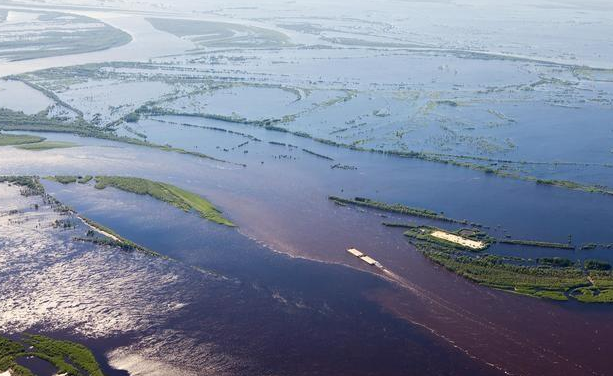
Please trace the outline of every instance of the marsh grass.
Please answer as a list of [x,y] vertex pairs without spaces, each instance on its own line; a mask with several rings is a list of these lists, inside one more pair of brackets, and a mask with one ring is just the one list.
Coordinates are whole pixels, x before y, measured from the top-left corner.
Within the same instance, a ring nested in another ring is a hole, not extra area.
[[113,176],[96,176],[96,189],[103,189],[109,186],[121,190],[142,195],[147,195],[172,205],[187,212],[193,210],[198,213],[201,217],[216,223],[235,228],[235,224],[223,217],[222,212],[218,209],[210,202],[201,196],[172,185],[140,178]]
[[43,137],[28,135],[8,134],[4,134],[0,133],[0,146],[19,145],[38,143],[42,142],[46,139]]
[[29,143],[21,145],[15,146],[18,148],[23,150],[38,151],[43,151],[47,150],[56,149],[70,148],[79,146],[78,144],[70,142],[56,141],[43,141],[36,143]]
[[32,372],[25,367],[18,365],[16,361],[21,357],[32,356],[48,362],[56,368],[58,374],[63,374],[69,376],[104,376],[99,364],[96,360],[92,352],[86,347],[82,345],[71,341],[59,340],[54,339],[40,335],[25,335],[22,339],[16,340],[0,337],[0,373],[9,370],[13,376],[35,376]]

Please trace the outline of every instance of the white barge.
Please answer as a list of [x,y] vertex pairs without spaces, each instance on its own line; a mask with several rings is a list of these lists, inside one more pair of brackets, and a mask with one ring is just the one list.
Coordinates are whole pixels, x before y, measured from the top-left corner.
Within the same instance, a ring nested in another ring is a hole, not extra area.
[[360,259],[369,265],[378,267],[379,268],[383,268],[381,264],[377,261],[371,257],[358,250],[354,248],[349,248],[351,249],[347,249],[347,252]]

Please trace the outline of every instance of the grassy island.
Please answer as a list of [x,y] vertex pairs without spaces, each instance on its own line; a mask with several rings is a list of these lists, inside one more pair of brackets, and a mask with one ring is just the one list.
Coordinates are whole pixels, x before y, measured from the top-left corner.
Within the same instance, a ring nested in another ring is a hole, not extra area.
[[[79,215],[78,217],[88,226],[93,230],[89,230],[86,237],[79,237],[74,239],[76,240],[89,242],[100,245],[106,245],[116,247],[126,251],[139,251],[152,256],[161,257],[159,253],[150,250],[121,236],[111,229],[83,216]],[[96,233],[102,235],[102,237],[96,236]]]
[[401,204],[390,204],[376,201],[366,198],[360,197],[356,197],[353,199],[342,198],[337,196],[329,196],[329,200],[341,205],[351,205],[365,207],[389,212],[424,218],[433,219],[441,221],[464,224],[471,224],[466,220],[460,220],[449,218],[439,213],[430,210],[418,208],[414,208]]
[[223,216],[221,211],[215,207],[207,200],[198,195],[169,184],[149,180],[140,178],[112,176],[97,176],[95,179],[97,189],[104,189],[107,187],[111,187],[125,191],[142,195],[147,195],[172,205],[185,211],[195,210],[201,217],[219,224],[234,227],[235,225]]
[[222,215],[222,212],[206,199],[198,195],[167,183],[158,182],[146,179],[133,177],[113,176],[99,176],[93,177],[89,175],[86,176],[54,176],[44,177],[48,180],[64,184],[80,183],[83,184],[87,183],[93,179],[95,180],[95,188],[100,190],[110,187],[118,189],[126,192],[150,196],[156,199],[167,203],[187,212],[194,210],[203,218],[219,224],[231,227],[237,226]]
[[0,146],[19,145],[38,143],[42,142],[46,139],[42,137],[28,135],[10,134],[6,134],[0,133]]
[[484,232],[471,229],[461,229],[457,231],[447,231],[431,226],[418,226],[404,225],[408,230],[404,233],[405,236],[413,238],[420,241],[461,250],[469,250],[475,252],[481,251],[487,249],[495,240]]
[[40,182],[38,177],[34,176],[0,176],[0,183],[6,183],[13,184],[22,188],[21,193],[25,196],[31,196],[40,195],[44,194],[44,188]]
[[[439,265],[478,284],[506,291],[533,297],[562,301],[573,299],[586,303],[613,303],[613,275],[610,264],[596,260],[586,260],[584,264],[558,257],[537,259],[536,262],[518,257],[504,257],[481,252],[485,247],[479,248],[468,246],[461,239],[484,243],[488,246],[495,241],[485,234],[472,229],[450,232],[430,226],[405,226],[409,229],[404,233],[424,256]],[[432,236],[437,233],[445,233],[456,237],[446,237]]]
[[551,248],[566,249],[571,250],[576,248],[572,245],[567,243],[560,243],[540,241],[525,240],[509,239],[498,240],[499,243],[517,245],[521,245],[538,247],[545,248]]
[[46,150],[57,149],[70,148],[79,146],[79,145],[71,142],[55,141],[41,141],[43,142],[32,143],[28,143],[16,146],[18,148],[23,150],[38,151],[42,151]]
[[18,376],[34,376],[35,374],[27,368],[18,364],[18,358],[34,357],[40,359],[49,363],[56,368],[58,374],[70,376],[104,376],[97,361],[91,351],[86,347],[80,344],[74,342],[54,339],[39,335],[25,335],[22,339],[16,340],[0,337],[0,372],[4,372],[9,371],[11,375]]
[[62,175],[57,175],[53,176],[47,176],[43,178],[50,181],[52,181],[63,184],[69,184],[76,183],[85,184],[92,180],[94,176],[88,175],[84,176]]
[[57,176],[52,176],[44,177],[44,179],[51,181],[52,181],[63,184],[67,184],[76,183],[79,179],[80,178],[76,176],[64,175],[55,175]]

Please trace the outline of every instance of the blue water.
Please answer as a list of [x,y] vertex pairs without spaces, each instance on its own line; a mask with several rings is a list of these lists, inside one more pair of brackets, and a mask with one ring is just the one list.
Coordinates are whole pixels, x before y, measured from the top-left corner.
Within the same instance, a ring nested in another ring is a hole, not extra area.
[[203,269],[221,277],[220,282],[194,292],[196,300],[169,318],[162,328],[188,332],[201,343],[212,343],[226,354],[251,359],[251,363],[239,367],[236,374],[258,374],[262,372],[273,372],[277,374],[349,373],[357,375],[382,374],[388,375],[455,374],[461,369],[474,374],[498,374],[487,367],[472,362],[460,352],[451,349],[422,330],[381,311],[378,305],[365,298],[363,292],[390,287],[386,282],[368,274],[339,266],[292,258],[273,252],[241,234],[238,230],[205,221],[193,213],[186,213],[151,198],[118,191],[112,188],[99,191],[90,186],[75,185],[63,186],[56,183],[45,183],[50,193],[62,201],[68,203],[80,213],[104,225],[110,226],[121,235],[172,258],[174,262]]

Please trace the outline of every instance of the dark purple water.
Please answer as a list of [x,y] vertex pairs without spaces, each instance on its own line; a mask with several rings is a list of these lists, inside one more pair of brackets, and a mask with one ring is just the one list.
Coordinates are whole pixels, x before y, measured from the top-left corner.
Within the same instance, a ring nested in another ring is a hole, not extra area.
[[[57,160],[25,164],[8,171],[42,174],[123,174],[170,182],[204,195],[220,206],[232,220],[239,224],[241,232],[285,253],[365,269],[363,263],[347,255],[344,249],[353,246],[366,251],[384,264],[393,274],[383,276],[394,281],[361,288],[376,305],[371,306],[429,330],[428,338],[454,344],[474,357],[477,365],[491,363],[512,373],[527,374],[606,374],[609,367],[606,354],[612,347],[611,308],[607,305],[587,305],[541,301],[480,287],[431,264],[412,248],[397,230],[380,226],[383,220],[410,221],[414,219],[368,212],[336,206],[327,200],[327,195],[362,196],[445,212],[447,216],[466,219],[488,225],[499,234],[521,239],[566,242],[570,233],[574,243],[611,242],[610,224],[613,220],[611,197],[542,186],[536,184],[491,176],[461,168],[376,154],[359,153],[320,145],[281,133],[277,140],[293,143],[333,157],[339,162],[355,164],[358,170],[330,170],[330,162],[287,148],[279,152],[295,155],[296,159],[277,159],[277,146],[268,145],[263,149],[255,149],[247,168],[216,166],[195,158],[131,147],[102,149],[81,149],[79,166]],[[303,279],[276,280],[282,276],[294,276],[293,262],[285,261],[275,268],[279,256],[243,240],[225,240],[225,230],[217,229],[202,235],[199,225],[172,226],[183,223],[182,219],[153,209],[142,199],[125,197],[126,212],[106,203],[96,206],[86,201],[108,193],[107,201],[112,204],[111,193],[97,192],[91,197],[70,191],[76,187],[57,187],[53,192],[84,213],[117,230],[123,235],[188,264],[214,269],[241,279],[280,286],[296,284],[294,288],[316,300],[327,288],[309,290],[318,269],[310,270]],[[611,251],[572,251],[518,249],[524,255],[563,255],[576,258],[595,257],[611,260]],[[270,263],[261,263],[252,249],[260,249],[260,257]]]
[[42,359],[35,357],[21,357],[16,359],[16,363],[31,370],[36,376],[52,376],[56,374],[56,368],[50,363]]
[[[90,187],[73,185],[66,188],[53,184],[48,184],[54,195],[88,217],[105,225],[112,223],[114,229],[122,235],[187,265],[197,266],[232,279],[234,283],[220,283],[194,292],[195,300],[154,330],[170,329],[186,333],[204,343],[214,343],[219,352],[243,359],[251,359],[248,364],[232,365],[234,373],[243,375],[262,374],[307,375],[315,374],[390,375],[424,375],[499,374],[493,368],[474,362],[463,353],[448,346],[446,342],[432,336],[421,327],[414,326],[382,310],[380,306],[366,297],[364,292],[390,288],[388,283],[372,275],[337,265],[323,264],[275,253],[240,234],[237,230],[206,222],[194,215],[175,210],[148,197],[137,196],[107,188],[103,191],[95,191]],[[139,215],[132,210],[136,202]],[[135,336],[148,334],[135,332]]]

